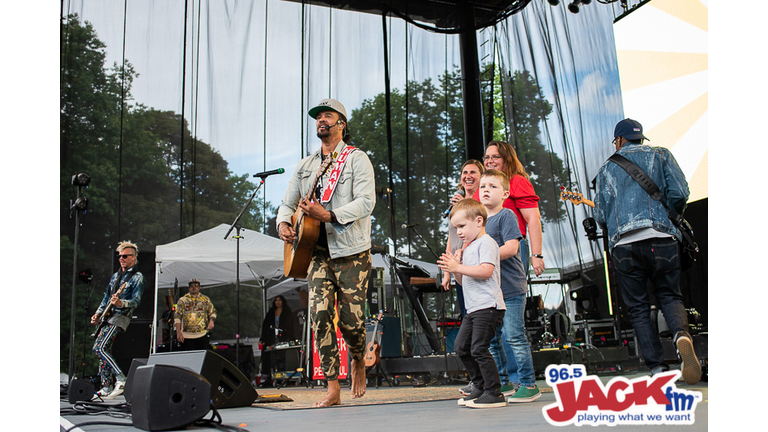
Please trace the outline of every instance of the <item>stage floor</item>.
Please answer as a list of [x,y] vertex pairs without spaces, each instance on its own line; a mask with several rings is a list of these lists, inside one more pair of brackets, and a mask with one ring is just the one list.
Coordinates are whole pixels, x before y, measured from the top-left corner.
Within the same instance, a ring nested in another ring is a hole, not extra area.
[[[377,431],[441,431],[452,430],[467,431],[489,428],[493,430],[522,430],[526,431],[555,430],[547,421],[542,412],[543,407],[557,402],[552,388],[541,381],[536,383],[542,390],[543,396],[532,403],[508,404],[505,408],[489,409],[472,409],[458,406],[459,390],[464,384],[456,383],[415,387],[403,384],[396,387],[368,387],[365,397],[357,401],[349,399],[349,387],[342,387],[342,406],[318,409],[302,407],[322,398],[326,390],[322,387],[285,387],[280,389],[266,388],[258,390],[260,396],[282,394],[294,400],[290,402],[255,404],[250,407],[219,409],[222,424],[219,428],[190,425],[185,430],[222,430],[222,427],[250,431],[277,431],[302,428],[313,431],[338,431],[341,427]],[[123,413],[90,415],[72,413],[72,404],[62,399],[60,421],[61,431],[81,431],[142,430],[132,426],[131,415]],[[678,390],[701,392],[702,396],[694,411],[695,423],[686,427],[688,431],[708,431],[708,383],[703,381],[693,386],[677,381]],[[676,430],[680,425],[651,426],[623,424],[617,426],[620,431]],[[644,377],[646,372],[624,375],[600,376],[600,380],[607,385],[615,376],[621,376],[629,380]],[[106,403],[113,407],[124,406],[125,401],[122,397]],[[210,412],[205,418],[211,418]]]

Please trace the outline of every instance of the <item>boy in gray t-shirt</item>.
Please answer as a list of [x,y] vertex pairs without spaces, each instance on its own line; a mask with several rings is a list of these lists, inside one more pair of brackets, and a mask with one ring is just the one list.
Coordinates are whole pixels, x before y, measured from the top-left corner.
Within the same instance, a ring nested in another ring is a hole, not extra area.
[[438,266],[442,271],[453,273],[458,283],[462,283],[467,314],[463,319],[454,344],[457,354],[462,361],[475,388],[472,393],[459,401],[459,405],[475,408],[493,408],[506,406],[506,402],[500,390],[501,386],[496,364],[489,350],[491,338],[502,321],[506,309],[500,285],[499,247],[493,239],[485,233],[487,214],[486,209],[478,201],[467,199],[455,204],[450,214],[450,219],[465,247],[455,254],[444,253],[438,261]]

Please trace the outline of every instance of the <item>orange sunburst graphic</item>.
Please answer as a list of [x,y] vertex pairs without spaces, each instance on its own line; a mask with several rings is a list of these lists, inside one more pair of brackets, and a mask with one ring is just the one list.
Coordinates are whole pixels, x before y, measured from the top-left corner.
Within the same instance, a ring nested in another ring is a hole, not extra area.
[[690,202],[708,197],[708,153],[707,130],[708,96],[708,7],[699,0],[653,0],[617,22],[614,28],[625,116],[640,121],[644,127],[644,134],[651,140],[650,144],[670,148],[687,177],[691,191]]

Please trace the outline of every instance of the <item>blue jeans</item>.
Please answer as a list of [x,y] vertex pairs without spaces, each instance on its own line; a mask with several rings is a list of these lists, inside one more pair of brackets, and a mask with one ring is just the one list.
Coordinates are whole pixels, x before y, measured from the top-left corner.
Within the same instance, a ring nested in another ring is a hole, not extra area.
[[613,262],[618,278],[618,283],[644,360],[649,370],[665,364],[660,339],[652,324],[651,317],[651,304],[647,283],[650,279],[653,293],[663,313],[668,326],[674,335],[680,331],[687,331],[688,323],[679,284],[680,269],[678,243],[672,238],[655,238],[617,246],[612,250]]
[[506,312],[501,326],[498,327],[490,344],[490,351],[495,361],[500,378],[501,384],[518,384],[530,387],[535,386],[535,376],[530,345],[525,333],[525,315],[526,295],[522,294],[514,297],[505,298]]
[[505,311],[492,308],[486,308],[467,314],[463,319],[455,341],[456,352],[463,364],[471,380],[477,388],[481,388],[486,392],[497,394],[500,388],[500,383],[495,362],[489,351],[489,345],[492,338],[503,319]]

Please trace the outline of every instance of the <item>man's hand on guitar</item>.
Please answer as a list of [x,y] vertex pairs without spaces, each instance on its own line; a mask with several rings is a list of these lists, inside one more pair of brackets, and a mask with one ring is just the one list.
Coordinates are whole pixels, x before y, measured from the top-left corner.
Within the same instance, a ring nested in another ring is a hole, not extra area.
[[328,211],[316,202],[310,201],[305,199],[299,202],[299,207],[303,210],[304,214],[312,218],[321,222],[330,222],[332,221],[330,212]]
[[296,237],[296,233],[291,226],[285,223],[281,223],[279,227],[278,232],[280,239],[287,243],[291,244],[295,241]]
[[91,318],[90,322],[94,325],[98,323],[100,316],[98,313],[95,313]]
[[110,304],[111,304],[118,307],[122,307],[123,304],[121,300],[115,295],[113,295],[110,299]]

